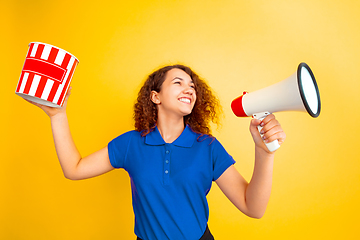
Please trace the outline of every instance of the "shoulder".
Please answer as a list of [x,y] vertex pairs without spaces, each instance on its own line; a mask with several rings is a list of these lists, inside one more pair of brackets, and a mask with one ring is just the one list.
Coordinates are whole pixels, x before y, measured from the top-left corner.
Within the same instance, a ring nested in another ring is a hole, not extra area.
[[126,162],[127,156],[129,151],[131,151],[130,146],[133,145],[134,141],[138,141],[141,137],[140,133],[136,131],[129,131],[120,135],[109,142],[108,147],[108,153],[111,165],[115,168],[123,168],[126,166]]
[[120,144],[126,142],[128,142],[135,139],[140,139],[141,137],[141,133],[135,130],[132,130],[121,134],[113,139],[110,143]]
[[203,146],[207,146],[207,148],[209,148],[213,154],[221,154],[226,153],[226,151],[224,147],[216,137],[208,135],[200,134],[199,134],[197,138],[197,144],[199,144]]
[[140,132],[139,132],[135,130],[132,130],[125,132],[119,135],[117,138],[122,137],[137,136],[141,136]]

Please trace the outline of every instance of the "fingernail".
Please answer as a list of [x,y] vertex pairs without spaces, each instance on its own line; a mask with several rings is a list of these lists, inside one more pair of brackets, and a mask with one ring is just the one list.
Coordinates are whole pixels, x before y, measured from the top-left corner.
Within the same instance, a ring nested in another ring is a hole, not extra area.
[[262,130],[261,129],[260,134],[264,134],[264,131]]
[[263,127],[265,125],[264,122],[261,122],[260,126]]

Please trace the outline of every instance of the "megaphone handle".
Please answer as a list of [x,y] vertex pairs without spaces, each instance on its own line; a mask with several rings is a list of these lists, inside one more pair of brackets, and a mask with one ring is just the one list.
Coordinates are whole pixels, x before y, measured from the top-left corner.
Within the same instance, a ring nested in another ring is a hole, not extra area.
[[[274,140],[273,142],[267,143],[264,142],[270,152],[272,152],[278,149],[280,146],[278,142],[278,140]],[[253,114],[253,117],[257,119],[262,120],[268,115],[271,113],[267,112],[260,112],[262,113],[257,113]],[[260,133],[263,127],[262,128],[259,124],[257,127],[259,132],[262,138],[263,135]]]

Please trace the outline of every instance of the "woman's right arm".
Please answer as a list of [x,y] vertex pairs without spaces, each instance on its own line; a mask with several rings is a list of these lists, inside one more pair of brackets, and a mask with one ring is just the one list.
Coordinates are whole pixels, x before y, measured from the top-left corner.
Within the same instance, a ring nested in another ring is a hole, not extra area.
[[31,103],[41,108],[50,118],[53,137],[58,158],[65,177],[72,180],[79,180],[94,177],[102,174],[114,169],[109,160],[107,147],[103,148],[96,152],[86,157],[82,158],[73,140],[70,130],[66,112],[66,107],[70,92],[69,90],[62,108],[55,108],[49,107],[32,102]]

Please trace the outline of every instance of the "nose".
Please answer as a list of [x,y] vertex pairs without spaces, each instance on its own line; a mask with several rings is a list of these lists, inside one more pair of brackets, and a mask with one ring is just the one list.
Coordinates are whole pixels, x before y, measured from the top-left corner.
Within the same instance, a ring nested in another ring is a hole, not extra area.
[[184,93],[191,95],[195,93],[195,90],[193,86],[188,86],[184,91]]
[[192,95],[196,92],[195,91],[193,88],[189,87],[190,88],[186,88],[184,91],[184,94]]

